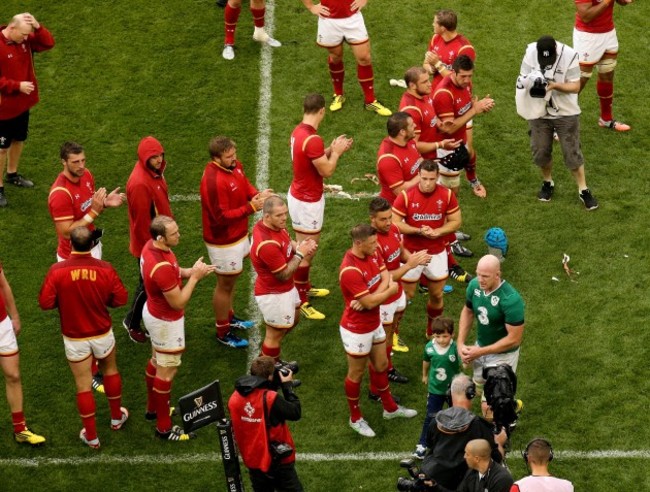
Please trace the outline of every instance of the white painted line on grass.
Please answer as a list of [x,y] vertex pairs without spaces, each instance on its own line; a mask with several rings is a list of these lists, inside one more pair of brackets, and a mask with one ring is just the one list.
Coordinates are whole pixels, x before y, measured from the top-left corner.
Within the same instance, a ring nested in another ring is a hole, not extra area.
[[[89,457],[47,458],[26,458],[0,459],[0,467],[24,467],[63,466],[85,466],[91,464],[114,465],[172,465],[188,463],[203,463],[220,461],[221,453],[211,453],[180,454],[122,455],[111,455],[105,454]],[[311,462],[388,461],[397,462],[402,459],[410,457],[411,451],[401,452],[345,453],[297,453],[297,462]],[[573,460],[578,459],[617,459],[639,459],[646,460],[650,459],[650,450],[607,450],[585,451],[570,450],[560,451],[554,450],[554,456],[559,459]],[[509,460],[522,458],[519,453],[513,452],[508,456]]]
[[[269,188],[269,169],[271,132],[270,115],[272,96],[272,79],[273,49],[265,44],[261,49],[259,76],[260,83],[259,88],[257,142],[256,187],[260,190]],[[261,317],[255,300],[253,287],[257,278],[255,270],[250,268],[250,290],[248,306],[249,314],[255,322],[255,327],[250,330],[248,339],[249,343],[247,369],[260,352],[261,342],[261,332],[260,327],[263,321]],[[273,38],[274,30],[274,11],[275,5],[273,0],[268,0],[266,4],[265,29],[269,36]],[[254,220],[259,220],[260,213],[254,215]]]
[[[348,194],[344,192],[342,193],[325,193],[326,200],[334,199],[339,200],[346,200],[357,201],[363,199],[371,199],[379,195],[378,193],[360,192]],[[170,195],[170,202],[196,202],[200,201],[200,194],[188,194],[182,195],[179,194],[175,195]],[[286,193],[277,193],[281,198],[286,198]],[[259,180],[258,182],[258,188],[263,188],[259,185]]]

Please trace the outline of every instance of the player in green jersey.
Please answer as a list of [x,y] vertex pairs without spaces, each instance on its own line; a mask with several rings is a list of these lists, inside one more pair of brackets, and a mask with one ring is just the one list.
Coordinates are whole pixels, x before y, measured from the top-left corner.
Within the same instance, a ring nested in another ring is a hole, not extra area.
[[[516,372],[524,329],[524,302],[517,290],[501,278],[500,262],[498,258],[492,255],[486,255],[479,260],[476,271],[477,275],[469,284],[466,291],[466,302],[460,316],[457,345],[463,363],[473,365],[473,379],[480,388],[484,383],[483,368],[504,364],[508,364]],[[475,318],[477,322],[477,339],[475,345],[467,345],[466,342]],[[487,415],[487,404],[484,399],[482,403],[484,415]]]

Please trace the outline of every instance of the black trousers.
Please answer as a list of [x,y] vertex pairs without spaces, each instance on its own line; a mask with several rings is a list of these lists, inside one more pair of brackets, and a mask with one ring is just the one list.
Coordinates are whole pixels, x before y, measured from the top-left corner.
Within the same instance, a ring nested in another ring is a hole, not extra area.
[[303,492],[304,490],[295,469],[295,463],[285,464],[272,466],[270,470],[266,473],[258,469],[249,469],[250,477],[254,492]]
[[144,287],[142,275],[140,267],[140,260],[137,259],[138,272],[139,276],[139,283],[134,293],[131,306],[125,317],[124,322],[128,329],[141,330],[142,312],[147,299]]

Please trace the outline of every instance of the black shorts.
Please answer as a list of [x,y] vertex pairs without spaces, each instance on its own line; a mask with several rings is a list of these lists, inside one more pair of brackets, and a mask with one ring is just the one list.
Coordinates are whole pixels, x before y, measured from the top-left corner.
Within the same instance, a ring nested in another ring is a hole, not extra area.
[[0,149],[7,149],[13,141],[25,141],[28,135],[29,115],[29,110],[28,110],[14,118],[6,120],[0,120]]

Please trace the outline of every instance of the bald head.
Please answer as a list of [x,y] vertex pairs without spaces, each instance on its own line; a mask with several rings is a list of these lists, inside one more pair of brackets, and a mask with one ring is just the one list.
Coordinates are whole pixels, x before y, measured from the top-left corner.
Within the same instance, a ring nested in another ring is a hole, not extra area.
[[271,195],[264,201],[263,208],[263,214],[267,215],[272,213],[275,207],[283,206],[285,203],[283,199],[277,195]]
[[476,272],[480,288],[485,292],[488,293],[498,288],[501,283],[501,264],[498,258],[493,255],[485,255],[478,261]]
[[489,460],[491,456],[491,451],[492,451],[490,443],[484,439],[475,439],[468,442],[466,446],[466,452],[472,456],[477,458],[481,460]]

